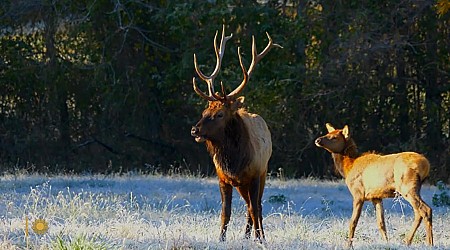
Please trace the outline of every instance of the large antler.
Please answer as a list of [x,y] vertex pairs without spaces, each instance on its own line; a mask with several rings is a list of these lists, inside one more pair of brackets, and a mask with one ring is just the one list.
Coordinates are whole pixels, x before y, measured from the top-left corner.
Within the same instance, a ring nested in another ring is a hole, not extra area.
[[259,54],[257,52],[255,40],[254,36],[252,36],[252,62],[250,66],[248,71],[247,72],[244,65],[243,65],[241,56],[239,48],[238,49],[238,54],[241,67],[243,71],[244,76],[243,80],[239,86],[233,91],[225,97],[232,99],[237,97],[244,88],[250,78],[251,75],[256,65],[273,47],[276,47],[283,48],[282,46],[277,44],[273,43],[272,39],[266,31],[266,33],[268,40],[269,40],[267,45],[263,51]]
[[240,52],[240,48],[238,48],[238,53],[240,65],[242,69],[243,73],[243,79],[240,85],[233,91],[226,96],[222,82],[221,85],[223,97],[216,94],[214,88],[214,80],[217,76],[220,70],[221,64],[225,49],[225,45],[228,40],[232,38],[232,34],[229,36],[225,36],[225,24],[222,30],[222,34],[219,48],[217,48],[217,30],[214,39],[214,45],[216,56],[216,66],[214,70],[210,76],[204,75],[200,70],[198,66],[196,56],[194,52],[194,62],[195,70],[198,75],[201,79],[207,83],[208,87],[208,95],[201,91],[197,86],[195,77],[193,77],[193,87],[195,92],[200,96],[205,99],[209,101],[215,101],[219,100],[223,101],[227,99],[233,99],[237,97],[244,88],[250,78],[257,63],[274,47],[284,48],[279,45],[274,43],[268,33],[266,32],[269,41],[266,47],[261,53],[257,53],[256,45],[254,36],[252,36],[252,61],[248,71],[246,69],[242,61],[242,57]]
[[203,92],[197,87],[195,77],[193,77],[193,87],[195,92],[200,96],[205,99],[209,101],[214,101],[224,99],[224,97],[221,97],[215,94],[214,85],[213,83],[218,74],[220,70],[221,64],[225,49],[226,42],[232,38],[232,34],[229,36],[225,36],[225,25],[223,25],[222,34],[219,48],[217,48],[217,36],[218,32],[216,32],[214,39],[214,46],[216,57],[217,63],[216,61],[216,66],[214,70],[210,76],[204,75],[200,70],[197,63],[196,55],[194,52],[194,62],[195,70],[198,75],[201,79],[207,83],[208,87],[209,95],[207,95]]

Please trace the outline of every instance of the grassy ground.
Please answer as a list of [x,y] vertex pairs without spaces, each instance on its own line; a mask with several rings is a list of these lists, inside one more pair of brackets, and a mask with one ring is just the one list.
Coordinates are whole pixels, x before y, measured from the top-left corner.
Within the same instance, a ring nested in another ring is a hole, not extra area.
[[[145,175],[105,176],[75,176],[5,175],[0,178],[0,249],[212,249],[344,249],[351,209],[351,197],[343,182],[322,181],[311,179],[281,181],[277,179],[268,180],[263,203],[266,242],[262,244],[243,239],[243,229],[245,218],[245,204],[234,191],[232,218],[225,244],[218,241],[220,218],[220,195],[216,178],[200,178],[189,176],[173,176],[169,177]],[[354,247],[358,249],[407,249],[401,242],[413,222],[412,209],[401,197],[384,201],[386,221],[390,242],[383,241],[376,225],[373,206],[369,204],[365,205],[356,232]],[[449,207],[433,207],[434,249],[450,249],[450,223]],[[432,198],[438,191],[435,186],[425,185],[422,190],[422,195],[427,203],[432,205]],[[424,249],[424,230],[422,225],[415,236],[412,249]],[[48,231],[42,234],[35,233],[31,225],[38,219],[44,219],[48,224]],[[26,218],[29,222],[27,237]]]

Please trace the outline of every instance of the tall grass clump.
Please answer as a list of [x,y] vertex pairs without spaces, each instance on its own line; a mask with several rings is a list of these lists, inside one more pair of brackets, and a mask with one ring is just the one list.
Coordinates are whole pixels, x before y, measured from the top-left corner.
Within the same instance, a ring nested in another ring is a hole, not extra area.
[[84,235],[83,235],[73,239],[69,237],[67,237],[57,236],[55,240],[52,241],[50,245],[53,250],[106,250],[111,249],[111,246],[107,246],[107,244],[97,242],[96,239],[90,238],[92,239],[90,239]]

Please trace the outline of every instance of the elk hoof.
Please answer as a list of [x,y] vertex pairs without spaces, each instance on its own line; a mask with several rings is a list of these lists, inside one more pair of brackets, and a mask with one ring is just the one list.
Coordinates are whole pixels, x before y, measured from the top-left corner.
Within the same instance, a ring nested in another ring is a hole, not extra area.
[[256,237],[254,240],[255,243],[259,243],[260,244],[265,245],[266,242],[264,238]]
[[406,237],[403,241],[405,245],[410,246],[411,244],[412,239],[410,240],[407,238]]
[[353,239],[348,239],[347,241],[346,248],[349,249],[353,249],[353,245],[352,242],[353,244]]

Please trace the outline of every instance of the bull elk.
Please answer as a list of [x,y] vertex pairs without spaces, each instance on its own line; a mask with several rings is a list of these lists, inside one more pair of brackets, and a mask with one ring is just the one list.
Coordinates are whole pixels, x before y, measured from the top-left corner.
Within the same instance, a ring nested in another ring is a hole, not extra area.
[[328,134],[320,137],[315,140],[316,146],[324,148],[331,153],[336,170],[341,174],[353,198],[353,211],[350,221],[348,239],[348,245],[351,246],[355,231],[361,212],[364,201],[372,201],[376,211],[377,223],[383,238],[388,242],[384,218],[384,212],[382,203],[382,199],[395,197],[396,193],[401,194],[411,205],[414,211],[414,222],[411,230],[405,239],[405,244],[410,245],[414,235],[422,220],[425,220],[426,232],[426,241],[429,245],[433,246],[432,225],[432,210],[422,199],[420,195],[420,190],[424,179],[428,177],[430,169],[429,161],[422,155],[414,152],[407,152],[385,155],[370,153],[359,154],[354,140],[350,136],[347,124],[343,129],[336,129],[328,123],[326,123]]
[[200,70],[197,63],[196,55],[194,53],[194,64],[197,75],[207,84],[208,95],[197,87],[195,76],[193,80],[193,89],[199,96],[208,101],[208,107],[202,112],[202,116],[196,125],[192,127],[191,134],[197,143],[205,142],[207,150],[213,160],[218,177],[222,203],[220,240],[224,242],[231,213],[232,191],[234,186],[247,204],[247,221],[245,229],[245,238],[250,238],[252,227],[254,227],[255,238],[261,242],[264,238],[264,234],[262,222],[262,208],[261,203],[268,167],[268,162],[272,152],[271,134],[264,120],[261,116],[247,112],[243,107],[244,97],[238,97],[246,85],[257,63],[274,47],[282,47],[273,42],[267,33],[269,42],[261,53],[257,53],[254,36],[252,40],[252,61],[248,71],[243,64],[239,47],[238,55],[243,74],[243,79],[239,86],[227,95],[221,82],[221,94],[214,92],[214,80],[219,73],[226,43],[233,35],[225,36],[225,25],[223,27],[220,46],[217,47],[217,31],[214,40],[214,46],[216,57],[216,67],[210,76],[204,75]]

